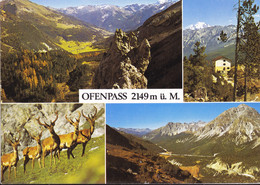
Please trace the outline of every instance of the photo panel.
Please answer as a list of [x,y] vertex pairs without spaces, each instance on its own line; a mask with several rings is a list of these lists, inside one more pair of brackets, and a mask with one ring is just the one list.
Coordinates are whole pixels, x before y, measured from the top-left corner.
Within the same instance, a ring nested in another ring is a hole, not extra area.
[[258,9],[260,5],[259,1],[240,0],[242,1],[232,0],[227,1],[219,0],[183,0],[183,54],[184,76],[184,101],[191,102],[197,101],[198,102],[226,102],[235,101],[244,102],[259,101],[260,93],[260,83],[259,60],[260,46],[259,48],[260,38],[259,26],[260,18],[260,13]]
[[254,183],[259,182],[259,157],[260,145],[259,141],[260,121],[260,105],[257,103],[178,103],[174,104],[106,104],[106,120],[107,124],[106,135],[106,143],[107,147],[106,154],[106,165],[107,183]]
[[51,0],[44,1],[36,0],[16,0],[10,1],[4,0],[0,2],[1,12],[1,68],[2,102],[79,102],[79,89],[139,89],[182,88],[182,1],[159,1],[155,0],[149,1],[91,1],[87,2],[73,0],[69,2],[65,1]]
[[75,104],[71,103],[61,104],[39,104],[1,104],[1,156],[2,176],[1,183],[28,184],[63,184],[67,183],[74,184],[104,184],[106,179],[105,174],[105,104]]

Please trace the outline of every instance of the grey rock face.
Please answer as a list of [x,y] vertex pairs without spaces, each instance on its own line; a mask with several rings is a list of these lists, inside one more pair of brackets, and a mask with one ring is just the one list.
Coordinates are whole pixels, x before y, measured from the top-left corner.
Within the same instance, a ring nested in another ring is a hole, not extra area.
[[[74,129],[65,118],[65,114],[70,119],[74,121],[78,116],[78,112],[83,110],[85,115],[94,114],[94,106],[98,109],[97,118],[95,126],[95,130],[92,136],[97,137],[103,135],[105,132],[105,123],[104,104],[3,104],[1,107],[1,144],[2,148],[1,153],[6,153],[13,152],[12,147],[7,144],[4,139],[3,135],[10,136],[10,132],[14,134],[17,139],[19,134],[17,130],[19,130],[21,137],[20,142],[21,146],[18,147],[18,152],[21,159],[23,149],[28,146],[36,146],[36,141],[29,136],[28,131],[33,135],[37,135],[40,133],[41,129],[36,119],[38,117],[43,124],[45,122],[50,125],[50,121],[54,121],[56,117],[55,112],[58,111],[58,118],[55,124],[54,129],[58,135],[65,134],[69,133],[74,131]],[[89,124],[85,118],[81,114],[79,126],[79,129],[89,128]],[[44,128],[42,139],[50,137],[49,130]]]
[[170,122],[166,125],[157,129],[152,131],[143,137],[146,139],[151,140],[156,137],[161,136],[173,136],[179,134],[183,132],[192,132],[192,133],[197,131],[198,130],[202,127],[206,125],[206,122],[200,121],[196,122],[188,123],[176,123]]
[[241,144],[252,141],[258,138],[259,138],[260,128],[260,114],[254,109],[244,104],[241,104],[237,107],[235,107],[228,110],[224,112],[217,117],[206,125],[206,126],[198,130],[195,134],[199,139],[216,136],[218,137],[226,135],[231,136],[231,140],[238,145],[239,144]]
[[137,37],[132,32],[128,34],[119,29],[115,33],[114,38],[108,51],[101,62],[93,80],[93,88],[98,89],[128,89],[147,88],[147,80],[144,74],[150,61],[151,56],[150,51],[150,45],[147,39],[145,39],[138,45]]

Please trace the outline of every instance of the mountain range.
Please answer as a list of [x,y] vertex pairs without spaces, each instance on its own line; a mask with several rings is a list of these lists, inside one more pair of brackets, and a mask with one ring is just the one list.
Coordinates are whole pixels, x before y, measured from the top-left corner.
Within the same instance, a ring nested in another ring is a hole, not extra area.
[[137,128],[116,128],[116,130],[124,132],[130,134],[141,137],[141,136],[145,135],[153,130],[150,129],[148,128],[139,128],[141,129]]
[[[198,160],[200,159],[204,174],[201,175],[209,177],[209,174],[214,172],[222,173],[227,181],[222,180],[221,182],[240,182],[240,180],[244,182],[255,182],[260,179],[258,175],[260,168],[260,162],[259,158],[260,146],[260,114],[254,109],[244,104],[240,104],[239,106],[228,109],[207,124],[203,123],[195,129],[188,129],[186,124],[172,123],[170,123],[165,126],[151,132],[142,137],[159,145],[177,155],[186,156],[186,163],[192,163],[192,160]],[[232,179],[233,175],[238,175],[237,178]],[[221,173],[214,178],[221,177]],[[204,182],[210,180],[204,178]],[[208,181],[212,183],[217,181]],[[203,159],[205,157],[208,159]]]
[[200,121],[196,122],[188,123],[176,123],[170,122],[165,126],[161,127],[150,132],[145,135],[144,138],[150,140],[154,140],[159,137],[164,136],[173,136],[179,134],[183,132],[194,132],[198,130],[200,128],[206,125],[206,122]]
[[91,5],[58,9],[57,10],[63,13],[68,15],[73,16],[85,22],[90,23],[98,27],[102,28],[111,32],[113,32],[117,29],[121,29],[124,31],[134,30],[143,24],[149,17],[166,9],[177,1],[168,0],[170,1],[164,1],[153,4],[133,4],[122,7],[114,5]]
[[[208,56],[211,59],[221,55],[231,59],[235,58],[234,57],[234,49],[233,51],[235,44],[235,34],[236,28],[234,25],[222,26],[210,26],[204,23],[203,24],[193,25],[189,27],[192,29],[187,29],[183,30],[183,40],[184,56],[188,56],[195,53],[193,51],[194,45],[198,40],[201,44],[201,46],[205,46],[206,48],[205,52]],[[228,41],[224,43],[219,40],[218,39],[222,30],[227,34],[228,40]]]

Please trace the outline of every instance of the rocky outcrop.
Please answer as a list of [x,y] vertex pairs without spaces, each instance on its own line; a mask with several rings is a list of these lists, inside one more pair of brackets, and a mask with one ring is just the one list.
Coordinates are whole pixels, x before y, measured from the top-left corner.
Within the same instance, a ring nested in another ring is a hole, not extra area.
[[116,30],[114,38],[110,45],[108,52],[104,54],[103,60],[101,62],[93,80],[93,88],[98,89],[111,89],[109,88],[118,89],[128,89],[147,88],[147,80],[144,74],[150,61],[150,45],[147,39],[143,39],[143,40],[139,45],[136,36],[132,31],[128,34],[119,29],[120,30]]
[[148,39],[151,46],[151,61],[145,73],[145,75],[148,80],[148,88],[182,88],[182,5],[181,1],[177,1],[177,2],[165,10],[147,19],[143,25],[137,29],[138,39],[142,40],[144,38]]
[[206,166],[208,168],[209,168],[213,169],[219,173],[221,173],[231,175],[239,175],[244,176],[255,179],[254,175],[258,173],[259,172],[259,168],[255,166],[247,167],[241,162],[234,163],[232,164],[228,164],[220,160],[222,159],[219,158],[215,158],[211,163]]

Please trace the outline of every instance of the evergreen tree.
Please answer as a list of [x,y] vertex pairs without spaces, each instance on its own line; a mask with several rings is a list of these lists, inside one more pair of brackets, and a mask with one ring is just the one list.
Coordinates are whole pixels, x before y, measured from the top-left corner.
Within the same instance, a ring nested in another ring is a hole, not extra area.
[[256,24],[254,20],[254,15],[258,12],[259,8],[259,7],[254,4],[254,0],[244,0],[241,7],[241,22],[240,22],[243,33],[239,49],[241,54],[241,63],[244,67],[244,101],[248,100],[247,99],[248,82],[248,78],[252,78],[254,77],[259,79],[259,72],[260,50],[260,35],[259,31],[260,27],[260,21]]

